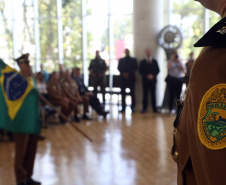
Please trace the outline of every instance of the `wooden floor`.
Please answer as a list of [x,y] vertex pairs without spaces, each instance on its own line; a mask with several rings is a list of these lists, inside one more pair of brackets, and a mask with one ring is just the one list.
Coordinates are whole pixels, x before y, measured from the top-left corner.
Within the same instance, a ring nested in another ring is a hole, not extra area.
[[[125,114],[118,113],[118,106],[111,106],[109,115],[105,120],[93,113],[94,120],[90,121],[83,121],[76,125],[89,135],[93,139],[92,143],[79,134],[73,127],[68,124],[64,125],[50,125],[47,129],[43,129],[42,134],[46,136],[46,140],[39,142],[38,151],[36,158],[33,178],[42,182],[42,185],[176,185],[176,165],[172,160],[170,154],[170,150],[172,142],[172,126],[174,117],[167,114],[154,114],[150,112],[142,115],[139,111],[131,115],[131,111],[128,106]],[[13,172],[14,143],[0,142],[0,185],[14,185],[15,178]]]

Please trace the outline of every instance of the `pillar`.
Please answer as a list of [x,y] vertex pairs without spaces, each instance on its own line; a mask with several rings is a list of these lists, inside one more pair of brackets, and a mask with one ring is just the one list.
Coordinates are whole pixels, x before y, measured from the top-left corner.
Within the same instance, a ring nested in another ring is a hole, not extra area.
[[[166,68],[165,70],[165,54],[163,50],[158,43],[158,35],[161,30],[164,26],[164,0],[134,0],[134,55],[138,61],[138,65],[143,58],[145,58],[145,49],[150,48],[152,52],[152,56],[158,61],[159,69],[160,67],[160,72],[157,79],[157,90],[156,94],[157,98],[157,106],[161,106],[163,100],[165,89],[165,83],[164,81]],[[141,76],[137,73],[136,94],[138,109],[141,105],[142,101],[142,91]]]

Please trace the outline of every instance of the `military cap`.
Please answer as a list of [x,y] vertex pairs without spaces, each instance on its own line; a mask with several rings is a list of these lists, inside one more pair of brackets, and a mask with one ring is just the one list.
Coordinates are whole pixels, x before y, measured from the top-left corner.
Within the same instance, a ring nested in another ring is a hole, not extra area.
[[29,58],[28,60],[30,54],[28,53],[24,54],[22,54],[19,58],[15,59],[14,59],[18,64],[23,63],[28,63],[29,65],[30,60],[29,62]]

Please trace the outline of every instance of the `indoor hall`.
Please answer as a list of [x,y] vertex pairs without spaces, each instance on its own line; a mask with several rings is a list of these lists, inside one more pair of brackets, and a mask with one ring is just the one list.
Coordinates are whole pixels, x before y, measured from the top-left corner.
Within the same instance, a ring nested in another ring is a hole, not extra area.
[[[165,102],[166,92],[167,62],[173,49],[177,49],[182,62],[187,63],[189,52],[193,52],[196,58],[201,48],[193,48],[194,43],[215,23],[219,16],[205,9],[198,3],[193,0],[10,0],[1,0],[0,9],[0,58],[8,65],[19,70],[14,60],[23,53],[30,53],[30,62],[33,73],[39,72],[41,63],[48,74],[59,70],[59,65],[64,65],[66,69],[70,70],[75,67],[80,68],[85,83],[90,90],[94,89],[89,84],[90,76],[88,68],[95,55],[95,51],[99,49],[101,57],[105,60],[108,68],[106,72],[107,86],[105,90],[107,91],[105,109],[110,111],[105,121],[92,110],[90,116],[92,120],[74,124],[92,138],[93,143],[86,139],[69,124],[54,124],[48,123],[48,129],[42,129],[42,134],[46,139],[38,142],[37,155],[35,161],[33,178],[45,185],[156,185],[176,184],[177,167],[171,157],[170,152],[173,138],[172,133],[175,114],[168,114],[169,110]],[[141,76],[137,69],[135,86],[136,96],[136,106],[133,115],[129,106],[131,102],[129,97],[126,102],[127,106],[125,113],[119,113],[121,106],[120,87],[115,83],[120,74],[117,68],[120,58],[124,56],[124,50],[129,48],[132,57],[136,58],[138,66],[145,55],[146,48],[151,48],[152,57],[157,60],[160,71],[157,77],[156,90],[156,103],[159,113],[153,113],[148,103],[148,110],[145,114],[141,114],[142,108],[142,89]],[[15,155],[14,143],[6,141],[0,142],[0,184],[15,185],[14,163]],[[102,96],[98,96],[102,104],[103,102]]]
[[[48,129],[42,129],[42,135],[46,136],[46,140],[38,142],[38,150],[36,156],[33,178],[42,182],[42,185],[140,185],[176,185],[176,164],[172,159],[170,153],[172,142],[172,134],[174,117],[167,114],[153,113],[141,114],[137,112],[132,115],[129,106],[124,114],[118,113],[118,106],[109,106],[110,113],[105,120],[99,117],[94,112],[92,116],[94,120],[75,123],[77,127],[86,133],[93,141],[92,143],[84,137],[69,124],[49,124]],[[4,142],[0,142],[0,184],[5,184],[14,185],[15,179],[13,171],[14,155],[14,143]]]

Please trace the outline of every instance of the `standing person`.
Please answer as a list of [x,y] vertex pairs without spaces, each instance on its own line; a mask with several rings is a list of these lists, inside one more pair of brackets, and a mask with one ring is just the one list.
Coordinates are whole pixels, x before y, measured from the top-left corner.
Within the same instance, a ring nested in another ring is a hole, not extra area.
[[194,59],[194,54],[192,51],[189,55],[189,59],[186,64],[186,71],[185,80],[186,86],[188,86],[191,72],[191,70],[195,60]]
[[177,163],[178,169],[178,185],[222,185],[226,183],[226,177],[225,173],[226,169],[226,132],[225,128],[226,122],[226,113],[225,109],[226,101],[226,72],[225,74],[226,65],[226,0],[198,0],[205,7],[216,12],[221,15],[222,19],[211,28],[194,46],[197,47],[204,47],[193,66],[187,91],[185,101],[181,100],[183,107],[180,118],[176,119],[174,132],[175,144],[172,150],[173,157]]
[[102,95],[103,103],[104,105],[105,103],[105,72],[106,72],[108,68],[105,62],[101,57],[98,50],[97,49],[95,59],[91,60],[91,62],[89,68],[88,68],[90,72],[91,82],[92,83],[94,88],[93,92],[96,96],[97,94],[97,90],[98,86],[100,86]]
[[137,69],[137,60],[134,58],[130,56],[130,52],[129,49],[125,49],[125,57],[119,60],[118,69],[120,73],[121,92],[122,100],[122,108],[120,111],[120,112],[124,112],[126,107],[125,97],[126,95],[125,89],[128,88],[130,89],[131,99],[132,99],[132,103],[131,108],[133,113],[134,112],[135,104],[135,84],[136,78],[135,73]]
[[65,68],[64,64],[59,64],[59,79],[61,82],[64,77]]
[[[40,130],[40,120],[39,99],[39,95],[37,90],[34,85],[34,81],[33,81],[29,58],[29,54],[27,53],[16,59],[15,59],[20,69],[20,73],[5,64],[1,59],[0,62],[0,76],[1,80],[0,91],[0,102],[1,108],[0,115],[1,119],[0,126],[2,128],[13,132],[15,141],[15,164],[14,162],[16,181],[17,185],[40,185],[41,183],[33,180],[32,178],[35,157]],[[6,82],[8,86],[4,86]]]
[[151,55],[151,51],[150,49],[146,49],[145,54],[146,52],[146,58],[141,61],[140,64],[139,68],[139,72],[142,76],[143,94],[143,108],[141,112],[142,113],[143,113],[147,112],[148,98],[148,92],[150,88],[151,93],[151,97],[152,111],[156,113],[157,111],[158,113],[156,106],[156,84],[157,80],[156,78],[159,72],[159,67],[157,62]]
[[181,94],[184,77],[184,71],[185,69],[183,64],[179,58],[177,53],[175,50],[171,55],[170,59],[168,63],[168,75],[166,79],[169,91],[169,109],[170,113],[173,113],[173,107],[175,98],[178,99],[180,98],[180,94]]
[[47,92],[47,85],[45,81],[45,77],[43,73],[42,72],[38,72],[35,76],[36,87],[40,94],[41,95],[42,95],[46,96]]
[[41,71],[40,71],[44,76],[45,83],[47,84],[50,76],[49,73],[48,74],[46,70],[44,70],[44,67],[42,63],[40,66]]

